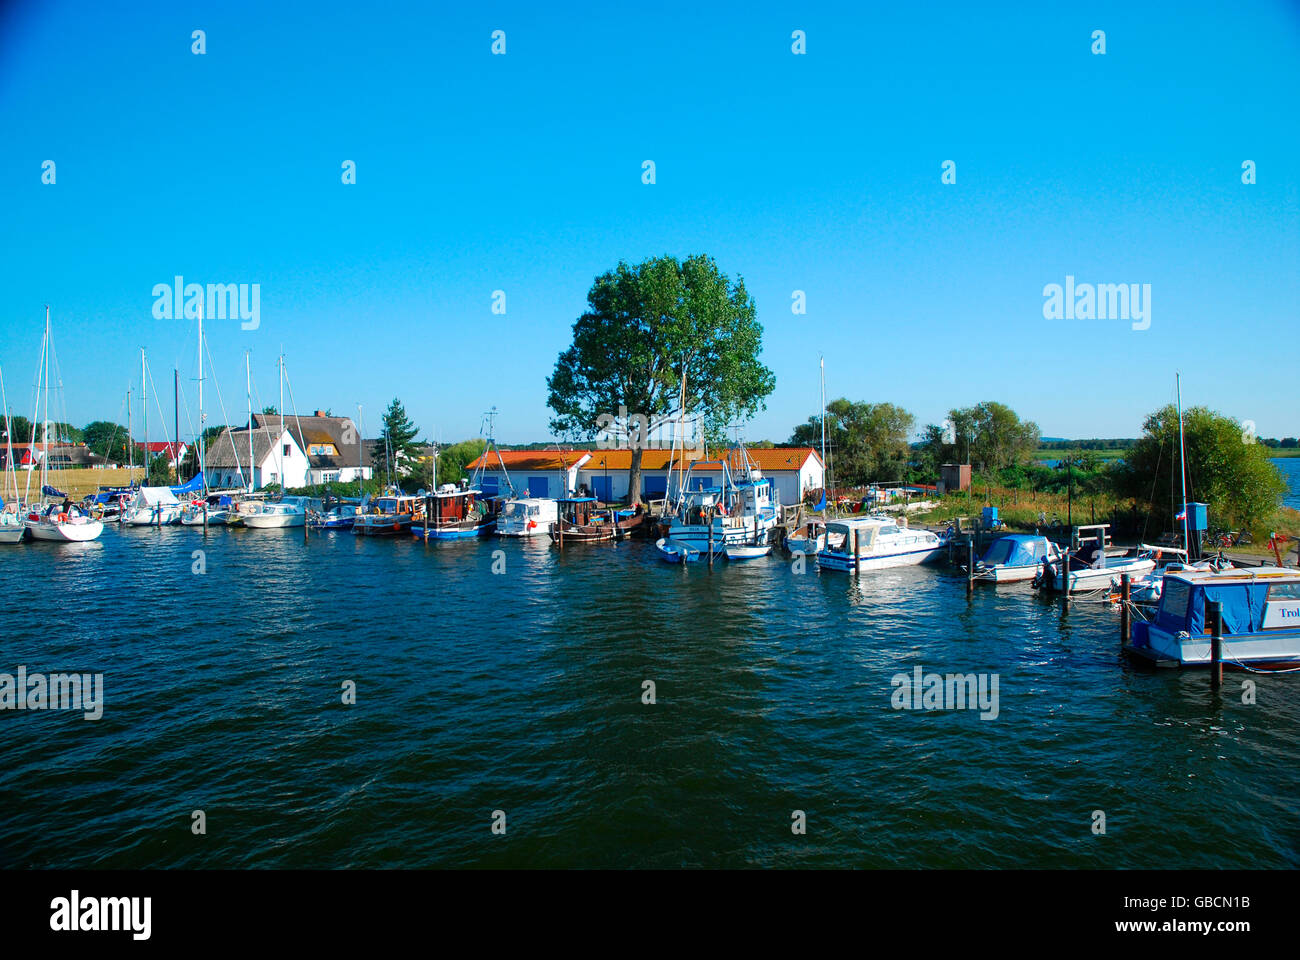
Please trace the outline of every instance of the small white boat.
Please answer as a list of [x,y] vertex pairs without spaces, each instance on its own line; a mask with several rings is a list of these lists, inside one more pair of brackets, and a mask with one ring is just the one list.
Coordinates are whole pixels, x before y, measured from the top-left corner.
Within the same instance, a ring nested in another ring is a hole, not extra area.
[[729,561],[742,561],[760,558],[771,554],[771,547],[768,543],[763,545],[725,545],[723,552]]
[[256,529],[268,529],[300,527],[306,524],[308,497],[286,497],[279,501],[261,503],[254,512],[241,513],[244,527]]
[[941,558],[948,542],[931,531],[900,526],[893,518],[865,517],[830,521],[826,527],[826,544],[817,555],[819,567],[840,571],[865,571],[920,564]]
[[[203,502],[185,504],[180,516],[180,523],[185,526],[201,526],[205,523],[204,506]],[[207,525],[225,525],[230,514],[230,508],[223,506],[207,503],[206,521]]]
[[130,506],[122,510],[119,519],[120,524],[131,526],[157,526],[173,524],[179,521],[184,506],[169,487],[142,487],[136,494]]
[[669,538],[660,538],[655,545],[659,555],[665,562],[678,563],[696,562],[705,559],[705,553],[682,541],[673,540]]
[[103,523],[86,515],[76,506],[69,506],[66,510],[58,504],[50,504],[39,512],[29,514],[26,525],[34,540],[57,542],[85,542],[97,539],[103,531]]
[[1012,534],[996,538],[976,562],[973,580],[981,582],[1003,583],[1033,580],[1040,573],[1044,559],[1054,562],[1060,559],[1060,550],[1055,543],[1040,535]]
[[517,498],[506,502],[498,518],[496,532],[499,536],[518,537],[545,536],[559,519],[558,501],[550,498]]
[[19,504],[15,502],[5,505],[0,513],[0,544],[16,544],[22,542],[26,537],[26,526],[22,518]]

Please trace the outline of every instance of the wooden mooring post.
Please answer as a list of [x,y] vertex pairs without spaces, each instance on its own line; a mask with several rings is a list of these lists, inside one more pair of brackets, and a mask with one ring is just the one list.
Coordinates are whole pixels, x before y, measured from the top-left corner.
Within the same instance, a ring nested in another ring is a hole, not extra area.
[[859,535],[860,531],[855,528],[853,532],[854,573],[854,576],[860,578],[861,572],[861,548]]
[[707,564],[710,570],[712,569],[714,560],[714,540],[712,511],[710,511],[708,522],[707,544],[708,550]]
[[1121,625],[1120,632],[1121,650],[1128,644],[1130,632],[1130,608],[1131,586],[1131,575],[1125,572],[1121,577]]
[[1222,684],[1222,606],[1220,601],[1206,601],[1206,615],[1211,619],[1211,671],[1210,682],[1211,690],[1215,691],[1219,690]]
[[966,592],[968,597],[973,596],[974,572],[974,564],[975,550],[973,537],[968,536],[967,541],[968,548],[967,555],[967,571]]

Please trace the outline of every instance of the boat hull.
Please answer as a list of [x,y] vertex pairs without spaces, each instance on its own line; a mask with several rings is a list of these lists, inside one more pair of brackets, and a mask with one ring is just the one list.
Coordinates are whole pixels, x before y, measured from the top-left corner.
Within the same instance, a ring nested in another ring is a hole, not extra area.
[[0,527],[0,544],[15,544],[23,542],[26,538],[26,527],[22,525],[5,525]]
[[[432,527],[428,529],[427,539],[434,540],[449,540],[470,539],[488,535],[495,529],[496,520],[490,520],[485,522],[471,525],[464,525],[458,524],[440,527]],[[425,527],[421,525],[412,525],[410,531],[416,539],[426,539]]]
[[1040,572],[1042,568],[1040,564],[1021,564],[1019,565],[999,565],[991,567],[977,568],[974,578],[975,582],[996,583],[1007,583],[1029,581],[1034,579]]
[[[856,563],[856,570],[867,571],[917,565],[937,560],[945,554],[946,546],[940,545],[877,555],[863,555]],[[855,568],[855,556],[823,551],[816,555],[819,567],[835,571],[852,572]]]
[[84,523],[58,523],[36,522],[28,524],[28,528],[34,540],[69,543],[74,542],[88,542],[96,539],[103,533],[103,522],[92,520]]
[[243,520],[243,526],[256,529],[271,529],[300,527],[305,525],[305,514],[284,514],[262,515],[244,515]]
[[[1132,578],[1144,577],[1155,569],[1155,560],[1140,559],[1101,568],[1085,568],[1067,571],[1064,576],[1068,577],[1069,592],[1078,592],[1111,587],[1122,575],[1128,573]],[[1053,578],[1053,588],[1059,592],[1063,587],[1063,574],[1057,571]]]
[[395,536],[404,534],[412,529],[412,518],[407,517],[386,517],[382,518],[370,517],[356,518],[351,527],[353,534],[363,536]]

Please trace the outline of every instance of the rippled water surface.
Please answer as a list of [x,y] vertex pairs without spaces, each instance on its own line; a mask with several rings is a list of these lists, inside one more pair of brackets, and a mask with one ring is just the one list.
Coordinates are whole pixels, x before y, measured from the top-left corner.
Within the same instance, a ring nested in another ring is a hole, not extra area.
[[[1118,652],[1118,614],[1083,603],[1066,613],[1025,586],[980,589],[968,602],[962,581],[939,567],[877,572],[862,577],[794,571],[788,561],[682,568],[659,563],[648,544],[569,546],[562,554],[543,542],[428,544],[328,534],[304,544],[299,531],[109,529],[96,544],[0,547],[0,672],[103,672],[106,704],[99,722],[60,712],[0,712],[0,867],[416,867],[433,866],[1270,867],[1299,865],[1300,676],[1257,676],[1257,704],[1241,703],[1241,674],[1228,673],[1222,697],[1210,694],[1207,672],[1149,672],[1125,665]],[[937,672],[997,672],[1001,714],[892,710],[890,677],[918,665]],[[806,810],[808,835],[791,834],[791,811]],[[206,812],[207,836],[191,834],[191,810]],[[491,834],[492,811],[506,811],[507,835]],[[1106,836],[1092,835],[1092,811],[1105,811]],[[343,681],[356,681],[357,704],[341,703]],[[642,704],[642,681],[656,682],[657,704]],[[194,550],[206,551],[206,573],[194,574]]]

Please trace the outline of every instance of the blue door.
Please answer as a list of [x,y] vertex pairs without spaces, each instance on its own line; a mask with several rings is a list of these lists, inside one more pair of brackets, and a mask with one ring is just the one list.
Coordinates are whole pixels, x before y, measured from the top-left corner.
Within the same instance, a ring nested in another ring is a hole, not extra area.
[[607,476],[601,475],[597,475],[592,478],[592,485],[595,497],[599,500],[606,502],[612,501],[612,479]]
[[648,498],[661,498],[666,496],[667,488],[667,476],[646,476],[644,479],[644,496]]
[[485,473],[482,477],[480,486],[484,494],[488,496],[496,496],[498,492],[498,477],[494,475]]
[[527,490],[528,496],[538,498],[547,498],[549,495],[549,487],[548,478],[544,476],[530,476],[527,480]]

